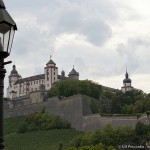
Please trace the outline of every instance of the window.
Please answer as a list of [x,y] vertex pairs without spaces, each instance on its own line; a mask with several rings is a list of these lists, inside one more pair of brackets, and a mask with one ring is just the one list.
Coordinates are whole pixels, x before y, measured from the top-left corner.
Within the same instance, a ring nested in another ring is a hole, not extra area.
[[46,85],[49,86],[49,84]]
[[49,77],[47,77],[47,81],[49,81]]
[[35,82],[38,84],[38,81]]
[[35,80],[34,83],[35,85]]
[[55,76],[55,71],[54,74]]

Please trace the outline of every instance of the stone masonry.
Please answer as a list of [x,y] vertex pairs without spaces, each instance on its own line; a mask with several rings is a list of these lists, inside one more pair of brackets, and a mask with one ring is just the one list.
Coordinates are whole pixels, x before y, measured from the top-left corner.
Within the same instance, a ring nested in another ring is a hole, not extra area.
[[[141,116],[139,119],[135,116],[129,117],[130,116],[122,117],[113,116],[109,117],[103,117],[99,115],[101,114],[92,114],[92,112],[90,108],[87,103],[87,101],[88,97],[83,95],[75,95],[70,97],[59,99],[58,98],[58,97],[49,98],[45,101],[39,101],[33,100],[34,98],[32,100],[27,98],[23,98],[17,101],[17,100],[9,102],[5,102],[4,105],[4,116],[5,118],[30,114],[30,113],[42,111],[44,109],[48,113],[60,116],[61,118],[70,122],[72,127],[78,130],[83,131],[92,131],[96,129],[102,129],[105,125],[109,124],[114,127],[120,126],[122,125],[126,125],[134,127],[137,122],[137,121],[141,121],[142,122],[147,123],[147,116],[145,115]],[[39,96],[41,96],[40,93]]]

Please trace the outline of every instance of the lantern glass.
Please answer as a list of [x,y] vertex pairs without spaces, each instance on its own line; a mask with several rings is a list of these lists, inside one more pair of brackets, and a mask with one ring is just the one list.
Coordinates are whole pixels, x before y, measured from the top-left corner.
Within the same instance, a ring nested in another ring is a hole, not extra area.
[[10,54],[13,41],[15,30],[14,31],[14,26],[10,25],[6,23],[0,23],[0,50],[1,56],[2,54],[5,58],[6,57]]

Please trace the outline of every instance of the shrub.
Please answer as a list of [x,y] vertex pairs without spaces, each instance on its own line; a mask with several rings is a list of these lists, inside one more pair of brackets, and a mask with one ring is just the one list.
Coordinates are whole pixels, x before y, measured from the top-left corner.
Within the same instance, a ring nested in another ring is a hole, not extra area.
[[38,112],[37,113],[33,113],[27,116],[26,117],[25,119],[21,124],[18,129],[19,134],[20,133],[24,133],[26,132],[33,131],[46,130],[55,129],[70,128],[70,123],[66,121],[63,121],[60,117],[52,115],[47,114],[49,113]]

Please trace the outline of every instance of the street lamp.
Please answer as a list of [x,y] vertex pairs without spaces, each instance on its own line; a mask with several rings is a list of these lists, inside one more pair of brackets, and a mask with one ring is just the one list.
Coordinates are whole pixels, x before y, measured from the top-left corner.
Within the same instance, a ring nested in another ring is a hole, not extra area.
[[10,55],[8,54],[10,54],[13,41],[15,30],[17,30],[17,28],[16,24],[9,14],[6,10],[6,8],[3,1],[1,0],[0,1],[0,150],[3,150],[4,148],[3,140],[4,142],[3,133],[3,101],[4,83],[4,79],[6,71],[4,68],[4,64],[5,65],[12,62],[11,61],[7,62],[4,62],[4,59]]

